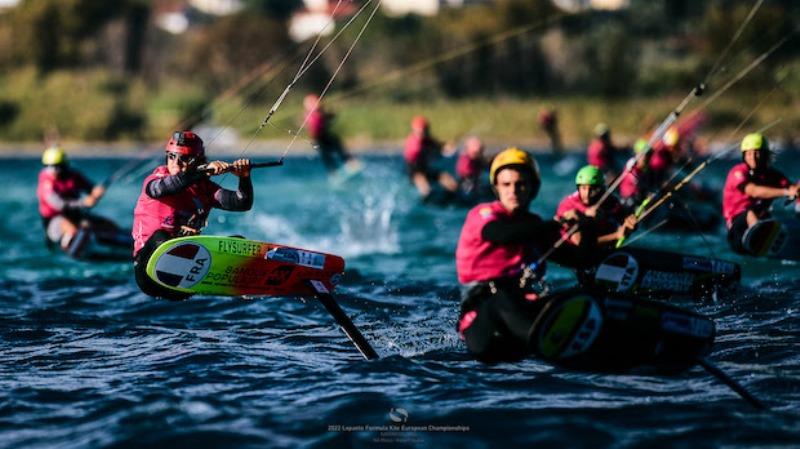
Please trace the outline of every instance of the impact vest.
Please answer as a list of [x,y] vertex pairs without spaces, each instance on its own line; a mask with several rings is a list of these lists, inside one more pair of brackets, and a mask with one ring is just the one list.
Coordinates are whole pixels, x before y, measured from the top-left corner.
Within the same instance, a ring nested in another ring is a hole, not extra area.
[[459,157],[456,163],[456,172],[460,179],[475,179],[479,178],[481,174],[482,164],[480,159],[471,159],[466,153],[462,153]]
[[327,118],[324,112],[320,108],[316,108],[307,114],[306,120],[308,133],[312,139],[319,140],[326,134]]
[[146,192],[147,186],[151,181],[170,176],[166,166],[160,166],[144,180],[143,186],[135,207],[132,233],[134,240],[134,256],[140,251],[152,234],[159,230],[163,230],[173,235],[178,235],[182,225],[197,226],[204,226],[210,210],[216,203],[215,194],[221,187],[207,178],[202,178],[184,190],[176,194],[155,199],[150,197]]
[[438,149],[438,143],[430,137],[411,133],[406,139],[404,149],[404,158],[407,165],[413,169],[423,171],[427,170],[432,158]]
[[632,198],[636,198],[641,194],[645,187],[642,182],[645,175],[639,167],[635,165],[628,170],[627,169],[630,165],[635,164],[635,160],[631,158],[626,165],[626,171],[624,174],[619,186],[619,194],[622,199]]
[[745,187],[749,182],[759,186],[782,188],[790,186],[789,180],[779,171],[771,168],[767,168],[756,173],[752,172],[746,163],[742,162],[733,167],[728,174],[723,191],[723,214],[728,228],[731,227],[733,219],[738,215],[748,210],[752,210],[759,215],[768,210],[773,200],[750,197],[744,191]]
[[91,191],[93,184],[77,171],[66,169],[59,178],[56,169],[47,167],[41,170],[39,174],[37,190],[38,205],[40,214],[44,219],[48,220],[62,213],[62,209],[57,207],[49,202],[49,198],[54,194],[66,201],[75,200],[80,198],[82,192],[87,192]]
[[[615,231],[621,224],[625,217],[625,211],[617,199],[611,194],[603,204],[600,211],[601,217],[596,220],[598,235],[604,235]],[[575,191],[563,199],[557,208],[556,219],[562,218],[565,213],[571,210],[575,210],[583,215],[589,207],[581,201],[579,192]],[[562,230],[562,235],[566,235],[567,227]],[[567,241],[571,244],[573,242]]]
[[489,223],[500,220],[513,220],[513,216],[498,201],[478,205],[468,212],[465,222],[463,226],[456,251],[456,266],[459,282],[463,284],[488,281],[507,277],[518,276],[526,265],[534,260],[535,254],[533,245],[513,244],[501,244],[484,240],[482,236],[482,229]]
[[589,165],[592,165],[604,171],[612,168],[611,153],[613,149],[611,145],[601,139],[594,139],[590,144],[587,150],[587,161]]

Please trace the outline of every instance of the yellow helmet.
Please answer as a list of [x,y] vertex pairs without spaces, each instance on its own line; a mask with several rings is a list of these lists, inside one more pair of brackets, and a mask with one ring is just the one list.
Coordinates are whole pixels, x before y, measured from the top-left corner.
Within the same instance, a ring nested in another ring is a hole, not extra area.
[[65,165],[67,161],[66,153],[59,147],[50,147],[43,152],[42,159],[42,164],[46,166],[50,166]]
[[752,133],[745,136],[741,143],[741,150],[742,152],[754,150],[764,150],[769,151],[769,145],[767,139],[760,133]]
[[671,147],[676,145],[679,141],[680,137],[678,130],[674,127],[670,127],[663,136],[662,140],[664,144]]
[[510,147],[497,154],[494,158],[490,167],[490,183],[492,186],[495,184],[497,173],[503,168],[510,166],[518,166],[529,171],[531,175],[531,179],[533,186],[531,198],[535,197],[538,192],[541,182],[541,180],[538,166],[534,158],[528,153],[516,147]]
[[600,138],[605,136],[609,134],[610,133],[610,129],[606,123],[601,122],[601,123],[596,124],[593,131],[595,136],[595,137]]

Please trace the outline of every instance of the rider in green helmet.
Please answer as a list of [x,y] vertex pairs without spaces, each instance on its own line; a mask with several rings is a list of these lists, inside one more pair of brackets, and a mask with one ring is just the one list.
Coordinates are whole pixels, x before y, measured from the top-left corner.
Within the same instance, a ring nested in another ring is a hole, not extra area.
[[[600,169],[589,164],[579,170],[575,179],[577,190],[562,200],[556,212],[556,220],[567,221],[573,220],[580,216],[594,217],[597,222],[598,244],[606,245],[615,243],[619,238],[628,236],[636,228],[636,218],[625,209],[614,195],[609,195],[603,203],[598,207],[598,202],[603,196],[606,190],[604,175]],[[580,241],[580,233],[576,233],[571,236],[569,241],[577,245]],[[564,231],[570,227],[565,225]]]

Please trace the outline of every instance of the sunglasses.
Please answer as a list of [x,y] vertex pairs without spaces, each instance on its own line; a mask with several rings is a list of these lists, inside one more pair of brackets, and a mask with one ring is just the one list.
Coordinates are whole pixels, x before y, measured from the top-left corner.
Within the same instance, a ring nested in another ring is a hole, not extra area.
[[197,157],[187,155],[183,155],[179,153],[175,152],[168,152],[167,157],[169,161],[177,161],[187,165],[192,165],[197,161]]

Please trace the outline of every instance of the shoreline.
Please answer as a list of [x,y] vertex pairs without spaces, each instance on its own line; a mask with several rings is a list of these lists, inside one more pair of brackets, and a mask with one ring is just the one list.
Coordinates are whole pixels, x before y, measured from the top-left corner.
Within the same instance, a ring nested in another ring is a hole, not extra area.
[[[71,156],[82,158],[89,157],[129,158],[152,153],[163,149],[163,142],[77,142],[67,141],[60,146]],[[247,144],[247,140],[241,139],[237,142],[231,141],[207,146],[208,154],[223,157],[238,157],[243,154],[253,157],[279,157],[283,155],[291,140],[259,140],[250,145],[243,153],[243,149]],[[399,155],[403,153],[404,140],[370,141],[366,139],[345,140],[346,151],[356,155]],[[484,139],[487,154],[492,154],[510,146],[516,146],[536,154],[553,154],[548,141],[541,139],[522,138],[512,141],[502,142],[498,139]],[[0,142],[0,159],[27,158],[40,156],[45,147],[41,142]],[[308,141],[300,141],[289,147],[288,156],[312,156],[317,153]],[[562,154],[579,154],[585,152],[588,143],[568,142]],[[712,152],[727,145],[725,141],[718,139],[710,142],[701,134],[697,140]],[[621,147],[629,146],[634,141],[624,136],[614,140],[615,144]],[[456,142],[458,150],[463,144],[463,140]]]

